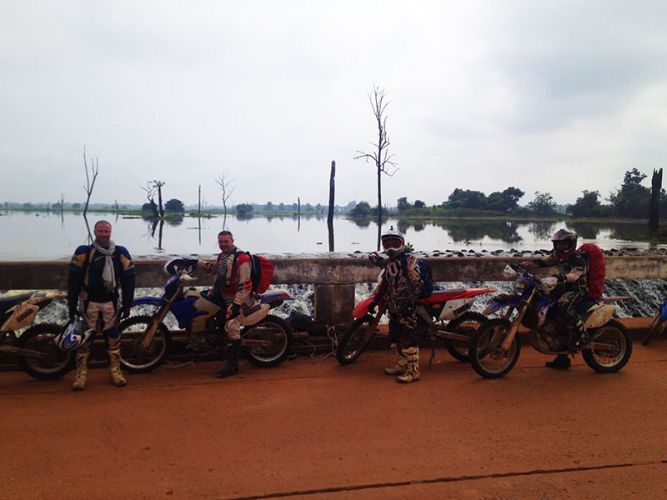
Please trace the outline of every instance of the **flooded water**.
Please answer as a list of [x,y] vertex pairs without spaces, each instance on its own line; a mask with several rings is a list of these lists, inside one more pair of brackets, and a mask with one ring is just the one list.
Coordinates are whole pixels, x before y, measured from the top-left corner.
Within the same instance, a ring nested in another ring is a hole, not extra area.
[[[113,223],[113,240],[129,248],[134,257],[199,254],[210,255],[217,253],[217,233],[224,227],[234,232],[239,248],[259,253],[281,254],[328,253],[328,236],[326,219],[314,217],[268,217],[258,216],[248,219],[239,219],[233,216],[197,219],[189,217],[160,224],[137,217],[119,216],[115,214],[89,214],[90,223],[103,218]],[[412,221],[390,218],[383,227],[393,225],[401,231],[416,250],[428,252],[454,250],[536,250],[550,248],[550,235],[562,226],[577,230],[582,242],[594,242],[604,249],[638,248],[647,249],[656,246],[634,239],[645,233],[645,223],[575,223],[560,221],[510,221],[455,219],[428,221]],[[81,214],[67,213],[19,212],[8,211],[0,213],[0,260],[35,260],[69,258],[77,246],[88,242],[86,224]],[[339,216],[334,222],[334,251],[344,253],[373,251],[376,245],[377,225],[372,221],[356,221]]]

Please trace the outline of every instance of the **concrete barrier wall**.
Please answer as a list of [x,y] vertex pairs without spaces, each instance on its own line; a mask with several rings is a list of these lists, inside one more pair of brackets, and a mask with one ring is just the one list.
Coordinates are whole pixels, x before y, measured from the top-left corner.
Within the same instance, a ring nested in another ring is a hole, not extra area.
[[[315,284],[315,310],[317,318],[332,323],[349,321],[354,299],[354,284],[372,282],[377,279],[378,269],[364,258],[272,258],[275,268],[273,284]],[[62,289],[66,288],[68,261],[8,261],[0,263],[0,289]],[[530,259],[509,257],[436,257],[425,259],[431,267],[434,281],[503,281],[502,271],[506,264]],[[607,279],[667,279],[667,256],[653,255],[649,256],[623,256],[606,258]],[[154,260],[140,260],[136,262],[137,272],[137,287],[160,287],[166,278],[162,269],[166,261]],[[212,284],[212,276],[201,273],[198,284],[204,286]]]

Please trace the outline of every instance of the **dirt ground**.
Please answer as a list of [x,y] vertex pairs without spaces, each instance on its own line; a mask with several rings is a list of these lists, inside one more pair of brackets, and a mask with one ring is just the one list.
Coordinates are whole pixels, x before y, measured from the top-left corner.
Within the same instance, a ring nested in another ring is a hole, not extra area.
[[[620,374],[600,375],[590,370],[579,356],[570,371],[556,372],[542,367],[546,358],[525,347],[516,368],[502,380],[485,380],[441,350],[432,371],[424,368],[420,382],[405,387],[382,373],[382,367],[393,359],[388,352],[368,352],[352,366],[340,367],[334,359],[318,360],[300,357],[275,369],[261,370],[242,363],[242,376],[221,381],[211,377],[220,363],[164,367],[151,374],[130,376],[127,388],[109,386],[106,369],[91,370],[88,389],[76,394],[69,390],[73,374],[58,382],[38,382],[19,372],[0,373],[0,498],[265,498],[303,496],[318,498],[667,498],[667,340],[646,347],[638,345],[628,366]],[[422,351],[422,363],[426,366],[429,353]]]

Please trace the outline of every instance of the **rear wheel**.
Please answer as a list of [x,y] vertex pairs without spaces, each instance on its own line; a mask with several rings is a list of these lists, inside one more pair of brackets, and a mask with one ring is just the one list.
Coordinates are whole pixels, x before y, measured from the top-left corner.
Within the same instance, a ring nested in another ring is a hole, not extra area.
[[516,335],[508,350],[504,351],[501,347],[511,327],[511,323],[506,320],[494,319],[486,322],[473,336],[470,346],[470,360],[474,370],[481,376],[485,378],[500,378],[507,374],[515,365],[518,360],[520,352],[520,341]]
[[375,333],[370,327],[373,317],[369,315],[366,315],[354,320],[354,321],[342,336],[337,348],[336,355],[338,362],[342,365],[352,364],[364,351]]
[[270,315],[254,325],[246,328],[242,331],[241,336],[242,340],[257,340],[264,341],[267,345],[257,346],[244,346],[243,351],[245,356],[251,364],[260,367],[274,367],[280,364],[286,359],[289,354],[292,343],[293,336],[290,328],[285,321],[280,318]]
[[32,377],[43,380],[52,380],[60,378],[73,368],[73,351],[64,351],[58,348],[52,340],[63,331],[64,327],[53,324],[37,324],[26,330],[20,337],[20,347],[36,351],[36,355],[27,355],[20,358],[21,368]]
[[623,368],[629,360],[632,353],[632,341],[625,327],[618,321],[612,320],[592,333],[593,339],[590,345],[591,347],[583,350],[582,353],[583,358],[587,365],[599,373],[610,373],[617,372]]
[[170,332],[164,324],[160,324],[151,342],[147,347],[142,345],[144,334],[151,323],[153,317],[147,316],[135,316],[125,320],[120,324],[121,336],[121,363],[124,369],[132,373],[140,373],[152,371],[163,363],[170,349],[171,341]]
[[449,353],[456,359],[463,362],[470,362],[470,357],[469,352],[470,342],[475,332],[480,329],[483,324],[488,320],[484,315],[474,312],[467,312],[458,318],[449,322],[445,330],[469,336],[468,341],[445,340],[445,346]]

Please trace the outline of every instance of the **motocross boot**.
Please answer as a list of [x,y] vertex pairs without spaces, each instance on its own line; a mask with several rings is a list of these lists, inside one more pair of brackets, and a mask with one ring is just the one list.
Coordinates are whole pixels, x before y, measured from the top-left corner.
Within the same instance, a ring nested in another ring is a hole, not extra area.
[[[397,363],[393,366],[384,368],[384,370],[387,375],[403,375],[407,371],[408,365],[407,360],[400,349],[396,349],[399,357]],[[392,347],[396,346],[392,343]]]
[[125,386],[127,382],[121,370],[120,365],[120,346],[115,348],[109,348],[108,353],[110,362],[109,367],[109,377],[110,381],[114,386],[121,387]]
[[77,350],[76,355],[76,370],[75,379],[72,385],[72,391],[79,391],[84,390],[86,383],[87,372],[87,368],[88,360],[90,352],[86,349],[87,350]]
[[227,350],[227,362],[225,366],[215,374],[217,378],[224,378],[236,375],[239,373],[239,367],[238,367],[241,348],[241,340],[240,339],[232,341]]
[[559,369],[563,370],[571,368],[571,362],[569,356],[565,354],[560,354],[553,360],[545,363],[546,367],[554,369]]
[[403,350],[402,353],[407,362],[407,368],[405,373],[398,376],[397,381],[401,383],[410,383],[415,382],[420,379],[419,362],[419,347],[414,346]]

